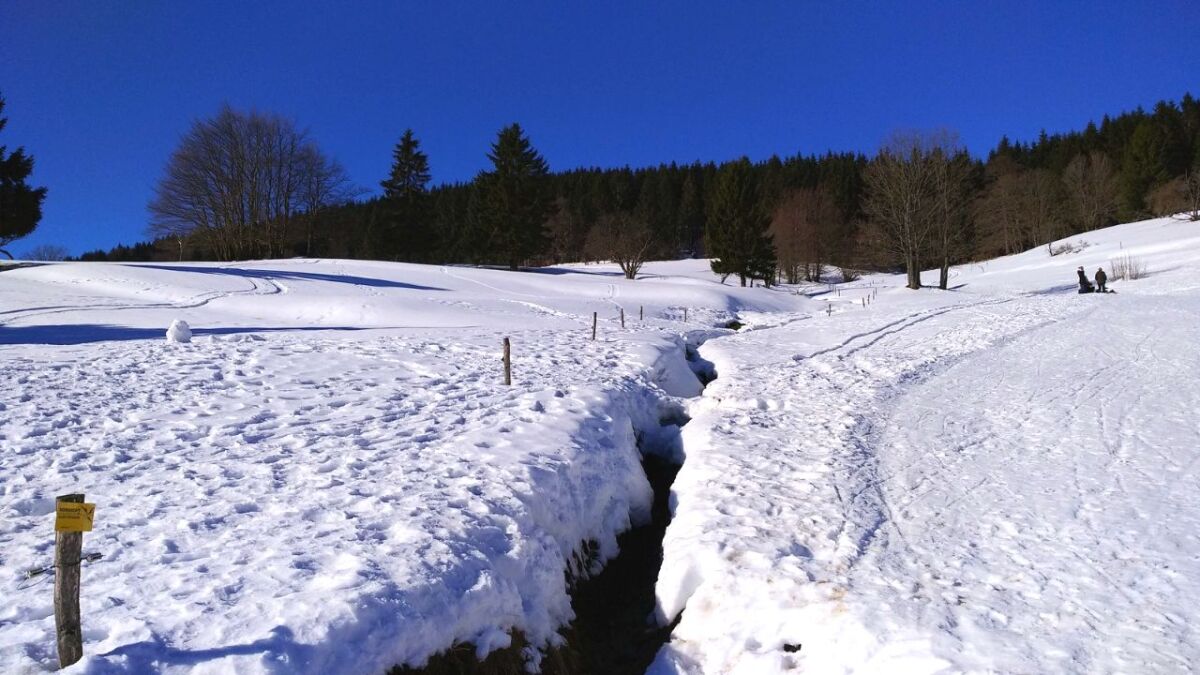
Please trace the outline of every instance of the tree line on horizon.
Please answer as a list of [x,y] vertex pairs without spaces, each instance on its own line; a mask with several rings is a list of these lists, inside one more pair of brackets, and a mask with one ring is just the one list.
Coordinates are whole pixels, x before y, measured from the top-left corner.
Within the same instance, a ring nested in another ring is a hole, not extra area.
[[[1089,124],[1082,131],[1042,136],[1026,144],[1002,138],[986,159],[971,157],[951,131],[894,133],[873,158],[859,153],[834,153],[649,167],[552,171],[517,123],[500,130],[487,155],[492,165],[469,182],[432,186],[428,162],[415,132],[407,129],[393,149],[392,171],[380,181],[383,195],[368,197],[351,188],[343,170],[290,122],[277,116],[224,109],[213,119],[197,122],[171,159],[152,205],[152,242],[83,254],[81,260],[212,260],[258,257],[313,256],[520,267],[568,262],[616,261],[631,279],[645,259],[712,257],[715,273],[768,283],[825,280],[834,267],[845,271],[899,269],[914,270],[940,268],[943,287],[950,265],[1046,246],[1065,236],[1144,217],[1187,212],[1200,219],[1200,102],[1186,94],[1179,103],[1165,101]],[[213,188],[213,167],[249,163],[232,171]],[[188,202],[189,185],[206,198]]]

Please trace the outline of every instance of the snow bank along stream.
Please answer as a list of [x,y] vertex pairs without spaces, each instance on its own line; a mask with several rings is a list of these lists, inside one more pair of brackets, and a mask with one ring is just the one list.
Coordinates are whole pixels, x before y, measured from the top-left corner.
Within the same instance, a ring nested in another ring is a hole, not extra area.
[[657,419],[633,415],[630,420],[645,477],[654,493],[648,520],[643,517],[617,537],[619,553],[605,561],[597,541],[581,541],[568,576],[573,620],[559,630],[563,640],[542,654],[530,646],[527,637],[518,630],[511,644],[483,656],[477,645],[462,645],[434,655],[423,667],[397,667],[391,674],[490,671],[521,667],[530,661],[547,674],[641,675],[649,667],[662,645],[666,643],[676,622],[657,623],[657,600],[655,588],[663,558],[662,540],[671,517],[670,488],[686,455],[680,431],[690,420],[686,409],[717,376],[714,366],[699,355],[698,347],[711,337],[729,334],[729,329],[692,330],[661,354],[651,371],[644,393],[657,403]]

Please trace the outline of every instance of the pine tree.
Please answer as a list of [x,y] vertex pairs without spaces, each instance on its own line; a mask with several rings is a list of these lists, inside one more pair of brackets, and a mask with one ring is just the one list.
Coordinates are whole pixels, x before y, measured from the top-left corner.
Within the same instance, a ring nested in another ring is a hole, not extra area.
[[431,179],[427,155],[419,149],[419,142],[416,138],[412,129],[407,129],[393,150],[393,164],[388,178],[380,183],[384,190],[384,196],[388,199],[406,199],[427,194],[427,186]]
[[743,158],[722,168],[717,177],[715,191],[708,212],[706,232],[706,252],[713,259],[711,266],[714,272],[723,276],[737,275],[743,287],[748,279],[761,279],[768,285],[773,282],[776,268],[774,245],[769,231],[770,220],[762,205],[754,183],[752,166],[748,158]]
[[394,259],[421,260],[429,258],[435,248],[434,235],[430,222],[431,215],[428,203],[428,184],[431,180],[427,155],[419,149],[419,142],[411,129],[407,129],[393,150],[393,163],[388,178],[379,184],[385,189],[374,247],[377,254]]
[[[25,182],[33,171],[34,158],[24,153],[24,148],[17,148],[13,153],[6,153],[6,146],[0,145],[0,252],[11,259],[12,255],[3,249],[13,242],[33,232],[42,216],[41,205],[46,193],[46,188],[32,188]],[[0,95],[0,132],[7,125],[7,118],[2,117],[5,101]]]
[[501,130],[488,156],[494,166],[492,171],[481,173],[476,180],[479,199],[477,206],[479,223],[489,235],[490,249],[513,270],[532,257],[542,252],[546,246],[544,227],[550,212],[551,201],[546,182],[549,171],[547,163],[535,149],[518,124],[515,123]]

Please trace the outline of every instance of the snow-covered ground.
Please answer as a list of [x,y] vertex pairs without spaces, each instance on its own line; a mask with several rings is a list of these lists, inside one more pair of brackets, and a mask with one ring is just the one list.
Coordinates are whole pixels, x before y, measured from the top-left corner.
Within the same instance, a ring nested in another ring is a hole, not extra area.
[[[953,292],[881,289],[868,308],[854,305],[880,279],[868,279],[841,293],[844,312],[712,341],[700,349],[720,372],[683,431],[686,460],[673,488],[676,505],[658,585],[662,616],[683,618],[652,669],[652,673],[895,672],[1188,672],[1200,667],[1200,610],[1193,599],[1200,593],[1200,413],[1200,224],[1157,220],[1085,234],[1082,252],[1051,258],[1044,249],[957,270]],[[1083,264],[1089,274],[1124,254],[1138,257],[1150,268],[1147,278],[1110,284],[1116,295],[1077,295],[1073,268]]]
[[[481,654],[507,643],[512,628],[543,645],[572,617],[564,573],[615,555],[617,533],[646,518],[651,496],[635,442],[689,409],[658,591],[660,622],[682,617],[651,671],[687,673],[1192,670],[1200,661],[1193,597],[1200,587],[1196,458],[1200,456],[1200,225],[1159,219],[1085,234],[1083,251],[1051,258],[1044,249],[955,270],[951,292],[902,290],[903,278],[874,275],[829,291],[722,287],[699,260],[651,264],[644,279],[625,281],[608,265],[531,273],[363,262],[298,260],[216,265],[62,264],[0,272],[0,571],[0,672],[38,672],[55,666],[50,580],[24,581],[22,571],[51,561],[53,495],[82,490],[98,508],[83,549],[106,556],[83,570],[84,672],[381,672],[394,663],[418,663],[455,642],[473,642]],[[1077,296],[1074,273],[1128,253],[1145,261],[1149,277],[1111,284],[1117,294]],[[721,376],[702,393],[684,358],[684,343],[706,339],[700,351]],[[501,383],[500,341],[513,341],[513,387]],[[191,343],[167,342],[165,330],[176,318],[191,324]],[[736,316],[748,327],[738,334],[711,329]],[[586,541],[599,543],[599,560],[578,558]],[[599,313],[599,341],[590,341],[592,312]]]
[[[508,642],[507,630],[519,627],[534,644],[547,644],[572,617],[564,574],[586,542],[598,542],[601,561],[616,552],[616,534],[647,518],[652,493],[639,464],[634,432],[653,432],[701,387],[684,360],[684,333],[730,319],[738,309],[791,310],[811,301],[792,295],[713,284],[703,261],[658,264],[659,275],[629,283],[605,266],[536,274],[357,262],[289,261],[224,265],[56,265],[0,272],[0,352],[5,383],[0,400],[0,673],[37,671],[55,664],[50,580],[30,585],[20,575],[52,558],[53,496],[79,490],[97,505],[97,528],[85,537],[85,549],[106,556],[84,570],[85,670],[145,672],[149,670],[379,672],[396,663],[417,663],[457,641],[476,643],[482,653]],[[167,342],[166,327],[175,319],[187,320],[195,336],[189,345]],[[513,343],[513,387],[502,385],[501,339]],[[591,342],[592,311],[599,314],[598,341]]]

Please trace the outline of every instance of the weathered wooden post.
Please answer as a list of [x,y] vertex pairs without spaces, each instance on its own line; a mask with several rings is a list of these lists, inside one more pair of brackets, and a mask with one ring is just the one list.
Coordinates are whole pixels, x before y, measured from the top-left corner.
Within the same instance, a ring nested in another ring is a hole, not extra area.
[[644,306],[639,305],[639,322],[644,321]]
[[593,311],[592,337],[592,340],[595,341],[597,337],[597,329],[598,313]]
[[625,315],[623,307],[621,308],[620,309],[620,318],[621,328],[624,329],[625,327]]
[[688,308],[684,306],[683,311],[683,321],[686,323],[688,320]]
[[91,531],[94,514],[94,504],[84,504],[84,494],[69,494],[56,497],[55,546],[54,566],[56,571],[55,578],[54,599],[57,645],[60,667],[64,668],[78,662],[83,654],[80,603],[80,592],[83,531]]
[[511,347],[509,338],[505,337],[503,341],[503,355],[504,377],[504,385],[511,385]]

